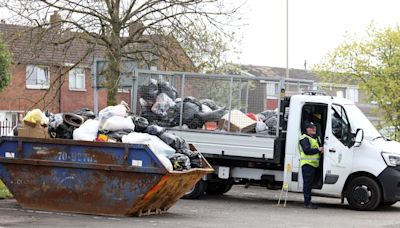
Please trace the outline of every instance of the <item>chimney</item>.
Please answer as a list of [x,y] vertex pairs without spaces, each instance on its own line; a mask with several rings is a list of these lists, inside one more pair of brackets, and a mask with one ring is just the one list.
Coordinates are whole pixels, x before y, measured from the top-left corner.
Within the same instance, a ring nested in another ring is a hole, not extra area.
[[134,36],[134,38],[138,38],[139,37],[143,34],[144,30],[144,24],[140,21],[132,23],[128,26],[128,29],[129,37]]
[[59,13],[57,12],[59,11],[54,11],[54,12],[50,17],[50,27],[52,28],[61,29],[62,21],[61,23],[62,19]]

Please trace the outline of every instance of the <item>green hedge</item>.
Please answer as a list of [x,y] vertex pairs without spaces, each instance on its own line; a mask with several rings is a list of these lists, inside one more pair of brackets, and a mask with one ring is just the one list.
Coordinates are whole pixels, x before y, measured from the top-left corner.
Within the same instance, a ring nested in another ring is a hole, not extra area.
[[2,181],[0,179],[0,199],[8,198],[12,198],[12,195]]

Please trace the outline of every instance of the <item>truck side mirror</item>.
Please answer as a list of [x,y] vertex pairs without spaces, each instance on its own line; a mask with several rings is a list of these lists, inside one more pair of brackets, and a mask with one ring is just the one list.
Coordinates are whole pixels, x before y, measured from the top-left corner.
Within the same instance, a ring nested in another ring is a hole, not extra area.
[[355,147],[359,147],[360,146],[362,141],[363,141],[364,136],[364,132],[363,129],[359,128],[358,128],[356,132],[355,141],[354,147],[355,145]]

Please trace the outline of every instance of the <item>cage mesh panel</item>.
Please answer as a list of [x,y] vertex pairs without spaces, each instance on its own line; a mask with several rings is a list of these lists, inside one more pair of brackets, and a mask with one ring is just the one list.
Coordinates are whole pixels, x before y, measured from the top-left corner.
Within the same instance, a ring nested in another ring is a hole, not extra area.
[[[270,86],[268,88],[267,83],[274,83],[278,86],[279,82],[273,81],[269,82],[255,78],[244,79],[215,77],[203,77],[195,75],[184,75],[162,74],[156,72],[154,73],[139,73],[138,78],[137,113],[145,117],[152,123],[171,128],[182,129],[188,129],[202,131],[210,131],[223,133],[227,132],[245,134],[256,134],[262,136],[269,136],[277,134],[272,128],[277,128],[277,113],[279,93],[279,87],[274,88]],[[210,109],[202,110],[204,106],[199,105],[199,102],[204,99],[209,99],[214,101],[217,106],[225,108],[224,119],[219,119],[216,121],[199,121],[200,117],[193,117],[199,112],[209,111]],[[172,99],[160,94],[157,84],[151,84],[149,79],[153,79],[158,82],[163,81],[167,82],[176,89],[176,100]],[[312,89],[310,85],[305,83],[285,83],[286,95],[291,95],[298,94],[303,91]],[[264,132],[256,131],[256,124],[259,130],[263,130],[263,124],[270,126]],[[194,98],[187,99],[190,105],[184,104],[183,107],[181,101],[189,97]],[[156,102],[157,97],[163,102]],[[153,112],[159,110],[158,114]],[[230,118],[229,122],[229,113],[231,113]],[[257,120],[253,120],[254,116]]]

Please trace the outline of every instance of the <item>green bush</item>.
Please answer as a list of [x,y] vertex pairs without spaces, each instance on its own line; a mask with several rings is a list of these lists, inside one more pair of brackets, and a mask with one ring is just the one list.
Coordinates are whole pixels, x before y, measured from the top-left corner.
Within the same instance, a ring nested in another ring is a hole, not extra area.
[[12,195],[2,181],[0,179],[0,199],[11,198],[12,198]]

